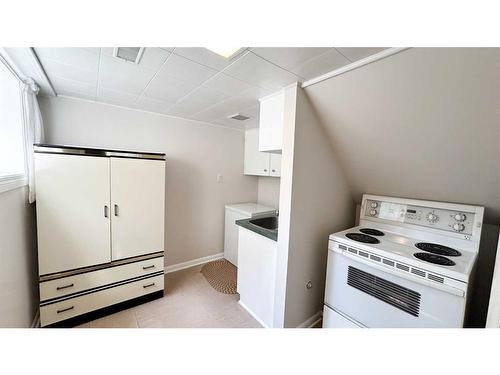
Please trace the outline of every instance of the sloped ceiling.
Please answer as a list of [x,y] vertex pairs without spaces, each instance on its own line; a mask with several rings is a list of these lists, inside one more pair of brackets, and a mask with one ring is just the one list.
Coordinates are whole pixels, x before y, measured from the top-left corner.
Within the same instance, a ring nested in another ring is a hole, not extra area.
[[305,89],[323,124],[345,172],[355,200],[359,203],[363,193],[367,193],[474,204],[485,206],[485,223],[500,224],[500,49],[472,48],[413,48],[309,87]]

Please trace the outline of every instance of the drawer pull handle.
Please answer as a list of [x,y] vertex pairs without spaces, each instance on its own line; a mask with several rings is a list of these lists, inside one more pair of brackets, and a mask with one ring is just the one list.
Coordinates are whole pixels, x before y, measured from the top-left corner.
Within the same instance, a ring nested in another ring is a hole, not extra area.
[[61,313],[74,309],[74,306],[70,306],[72,307],[64,308],[66,309],[57,310],[58,315],[60,313]]
[[141,267],[143,268],[143,270],[151,269],[155,267],[155,265],[151,265],[149,266],[145,266]]
[[151,287],[155,285],[155,283],[151,283],[149,284],[143,285],[143,288],[147,288]]
[[67,285],[61,286],[59,286],[55,289],[60,290],[61,290],[72,287],[75,285],[72,283]]

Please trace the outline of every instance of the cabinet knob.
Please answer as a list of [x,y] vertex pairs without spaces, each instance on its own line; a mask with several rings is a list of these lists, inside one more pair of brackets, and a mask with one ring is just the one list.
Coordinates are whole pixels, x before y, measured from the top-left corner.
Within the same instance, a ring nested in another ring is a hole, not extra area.
[[276,172],[275,169],[272,169],[272,172]]
[[264,172],[267,172],[269,170],[265,169],[264,168]]

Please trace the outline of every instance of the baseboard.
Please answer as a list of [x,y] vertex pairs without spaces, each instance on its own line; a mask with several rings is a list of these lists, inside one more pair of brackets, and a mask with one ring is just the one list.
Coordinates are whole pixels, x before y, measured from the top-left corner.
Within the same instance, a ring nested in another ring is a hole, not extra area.
[[30,328],[39,328],[40,326],[40,311],[38,307],[35,314],[35,315],[31,324]]
[[320,311],[315,314],[299,325],[298,324],[297,328],[310,328],[317,324],[322,318],[322,311]]
[[248,308],[245,304],[240,301],[242,300],[239,300],[238,303],[260,324],[265,328],[271,328],[263,322],[259,317],[254,314],[252,310]]
[[221,253],[199,258],[192,260],[172,265],[165,267],[165,273],[169,273],[174,272],[185,269],[195,266],[199,265],[223,258],[224,253],[222,251]]

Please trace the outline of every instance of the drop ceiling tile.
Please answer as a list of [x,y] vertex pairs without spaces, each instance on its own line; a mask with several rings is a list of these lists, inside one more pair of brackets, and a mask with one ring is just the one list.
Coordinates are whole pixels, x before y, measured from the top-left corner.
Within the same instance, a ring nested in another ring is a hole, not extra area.
[[215,104],[224,100],[228,99],[230,96],[224,93],[205,86],[200,86],[185,98],[182,100],[189,100],[197,102],[206,104],[207,106]]
[[89,69],[77,67],[73,65],[69,65],[58,62],[54,60],[44,59],[46,60],[41,61],[44,70],[50,79],[56,78],[60,78],[72,80],[81,82],[90,83],[95,85],[97,82],[98,72],[97,74],[97,69]]
[[332,49],[327,52],[323,54],[313,58],[298,66],[292,69],[293,72],[305,79],[311,79],[351,63],[350,61],[335,49]]
[[208,80],[203,85],[208,87],[225,93],[229,95],[237,95],[252,87],[251,85],[240,80],[231,77],[223,73],[219,73]]
[[164,74],[160,75],[158,74],[150,83],[144,93],[145,96],[152,99],[161,100],[169,102],[176,102],[182,98],[197,87],[197,83],[183,81],[175,77]]
[[96,92],[96,84],[75,81],[68,79],[66,79],[55,77],[50,78],[50,79],[55,91],[59,95],[63,95],[88,98],[89,97],[95,98]]
[[170,55],[170,52],[159,48],[145,48],[143,55],[140,60],[138,66],[146,68],[156,70],[158,70],[167,59]]
[[137,102],[135,103],[135,107],[141,109],[154,112],[163,113],[167,113],[167,110],[174,104],[170,102],[169,102],[151,99],[143,96],[144,97],[139,98]]
[[297,76],[265,60],[251,52],[248,52],[233,64],[227,67],[224,71],[225,74],[241,80],[255,86],[258,86],[272,90],[278,90],[287,85],[300,80]]
[[331,47],[260,47],[256,48],[251,48],[251,51],[264,58],[265,59],[274,63],[285,69],[290,70],[299,65],[300,65],[314,57],[318,56],[328,51]]
[[218,72],[216,70],[205,66],[175,54],[171,54],[170,56],[158,73],[159,76],[166,75],[175,77],[181,80],[195,83],[198,85],[205,81]]
[[225,94],[209,88],[208,87],[200,86],[174,105],[169,111],[170,114],[177,116],[189,116],[206,109],[229,98],[229,96]]
[[217,72],[212,69],[179,56],[171,54],[147,88],[144,94],[150,98],[175,102],[182,98],[199,86],[205,81]]
[[126,92],[132,94],[140,94],[144,89],[155,74],[154,70],[142,68],[138,65],[119,60],[108,56],[102,56],[99,74],[99,84],[113,90]]
[[221,70],[233,62],[233,60],[225,58],[205,48],[201,47],[176,47],[173,52],[178,55],[189,59],[201,64],[217,70]]
[[353,62],[369,56],[377,53],[387,48],[385,47],[374,48],[350,47],[347,47],[343,48],[335,48],[346,57]]
[[62,64],[69,65],[86,70],[97,71],[98,69],[100,48],[35,48],[35,51],[42,64],[47,60],[51,60]]
[[99,86],[97,94],[97,100],[109,103],[121,105],[125,106],[129,106],[134,105],[138,98],[138,96],[127,92],[124,92],[105,87]]

